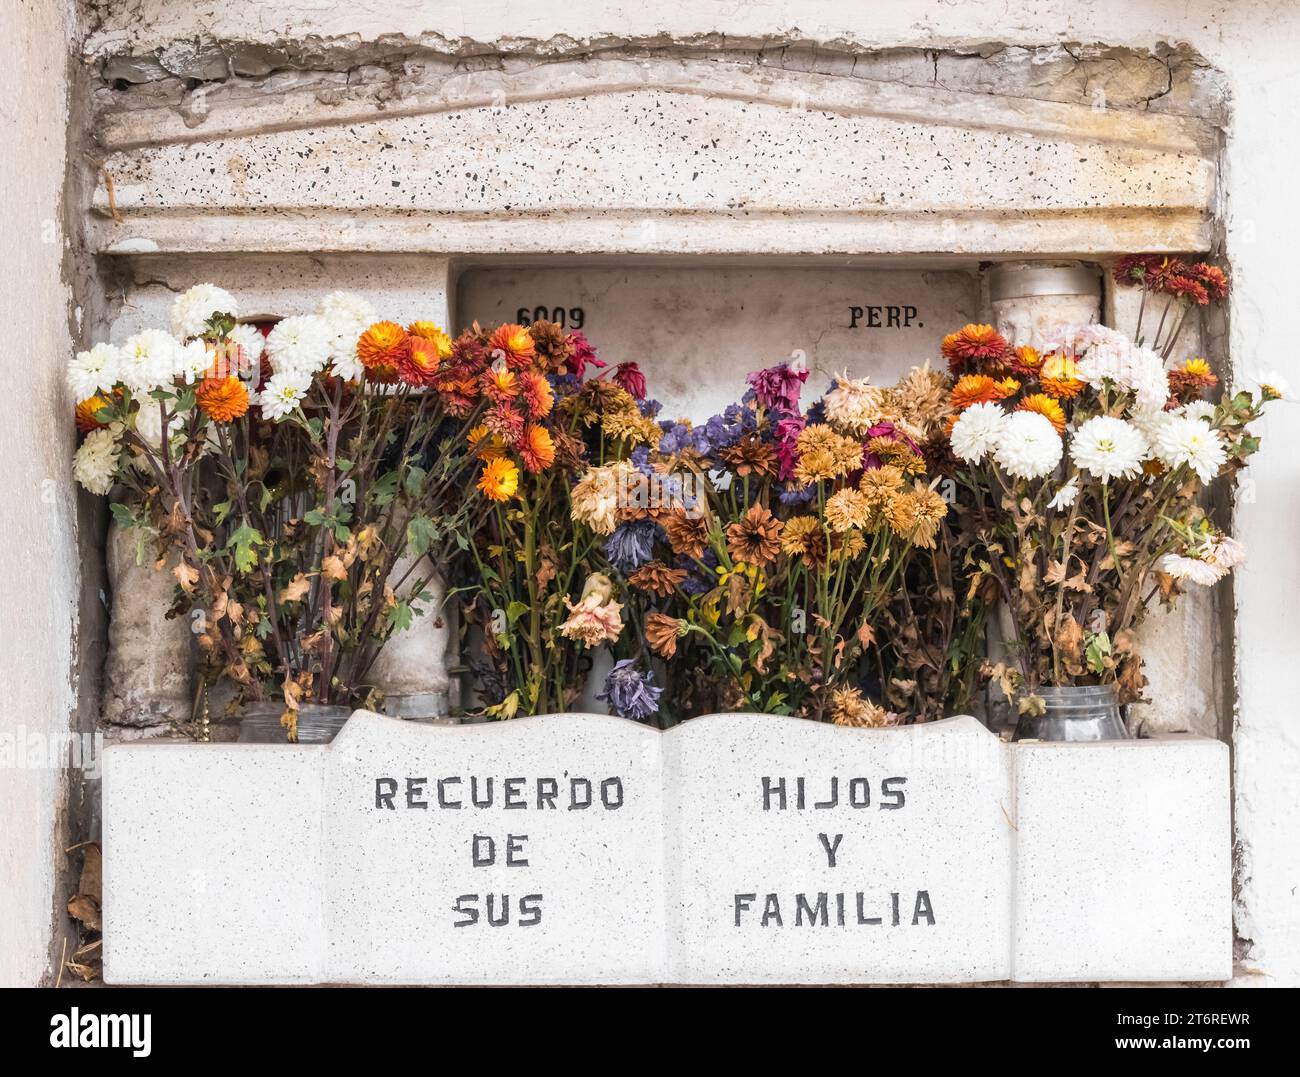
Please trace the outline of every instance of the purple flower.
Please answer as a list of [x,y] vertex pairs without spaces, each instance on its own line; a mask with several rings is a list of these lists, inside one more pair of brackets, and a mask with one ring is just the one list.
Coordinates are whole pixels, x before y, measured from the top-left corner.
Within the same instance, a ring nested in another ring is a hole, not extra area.
[[611,565],[618,571],[626,575],[652,559],[654,543],[660,531],[659,525],[653,520],[647,518],[620,524],[608,538],[605,545],[606,555]]
[[798,413],[801,387],[808,377],[808,370],[794,371],[787,361],[779,364],[747,375],[746,381],[752,387],[759,402],[768,409],[776,409],[791,413]]
[[649,461],[649,455],[650,451],[648,446],[642,445],[633,449],[628,459],[640,473],[648,477],[654,474],[653,468]]
[[[687,571],[687,579],[680,585],[683,592],[689,595],[698,595],[705,594],[713,588],[715,580],[713,571],[717,568],[718,558],[712,549],[706,549],[698,563],[693,559],[684,555],[679,555],[675,558],[674,567]],[[710,571],[709,578],[702,574],[700,564]]]
[[604,691],[595,698],[608,702],[619,716],[634,720],[643,720],[658,712],[660,699],[663,689],[653,685],[653,673],[649,671],[643,674],[633,667],[633,659],[623,659],[615,664],[605,679]]
[[639,408],[641,413],[644,417],[655,418],[662,408],[661,402],[653,399],[647,399],[639,402]]
[[788,486],[780,493],[779,498],[781,504],[787,506],[796,506],[808,503],[814,495],[814,485],[805,486]]

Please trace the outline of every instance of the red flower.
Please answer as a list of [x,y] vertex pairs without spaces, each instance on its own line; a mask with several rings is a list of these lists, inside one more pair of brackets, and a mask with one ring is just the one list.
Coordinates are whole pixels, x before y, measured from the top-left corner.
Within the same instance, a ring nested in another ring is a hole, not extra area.
[[614,382],[631,394],[636,400],[640,401],[646,399],[647,387],[645,377],[635,362],[626,362],[618,365],[613,375]]
[[580,381],[584,376],[587,363],[599,368],[604,368],[607,364],[598,358],[595,348],[588,342],[583,331],[575,330],[570,334],[569,342],[573,349],[571,360],[573,368],[572,372]]
[[1163,281],[1163,291],[1177,299],[1187,299],[1198,305],[1203,306],[1209,304],[1209,295],[1205,285],[1187,275],[1170,275]]

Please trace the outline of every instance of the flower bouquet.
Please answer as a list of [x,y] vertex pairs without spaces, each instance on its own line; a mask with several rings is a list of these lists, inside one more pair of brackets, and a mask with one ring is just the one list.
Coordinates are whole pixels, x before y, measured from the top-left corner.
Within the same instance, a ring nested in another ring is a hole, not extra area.
[[[435,565],[466,545],[474,511],[459,494],[474,465],[462,433],[481,408],[476,356],[457,349],[434,324],[377,322],[367,302],[342,292],[325,297],[314,314],[283,319],[266,333],[238,323],[235,299],[224,290],[201,284],[176,299],[171,332],[149,328],[119,347],[102,343],[69,363],[68,378],[79,398],[78,421],[88,432],[74,462],[74,475],[95,494],[117,492],[112,509],[118,523],[153,539],[159,553],[175,550],[178,600],[174,610],[192,616],[211,680],[227,677],[247,703],[280,694],[290,740],[295,734],[298,710],[304,703],[354,705],[373,694],[366,675],[383,643],[419,610]],[[409,566],[397,580],[393,571],[405,553]]]
[[[526,327],[508,323],[490,331],[476,325],[461,338],[490,364],[483,389],[488,410],[467,438],[482,467],[476,488],[488,510],[472,544],[473,578],[468,581],[467,621],[477,628],[478,653],[471,661],[486,715],[500,719],[566,709],[580,695],[595,651],[618,642],[623,631],[622,605],[609,571],[626,536],[616,533],[615,512],[630,450],[658,431],[643,409],[645,379],[631,362],[608,370],[582,334],[539,319]],[[638,704],[630,708],[638,718],[653,712]],[[587,378],[588,368],[604,370],[600,376]]]
[[664,554],[640,562],[627,580],[650,601],[640,632],[653,654],[683,669],[707,669],[710,678],[672,677],[674,707],[682,717],[708,709],[750,709],[857,725],[887,724],[898,719],[870,698],[872,670],[864,659],[876,638],[876,617],[897,587],[911,549],[931,547],[948,506],[924,479],[925,462],[913,435],[919,415],[898,393],[843,375],[821,401],[804,412],[798,402],[807,370],[785,363],[752,374],[744,398],[697,428],[686,422],[664,423],[657,448],[637,461],[645,473],[702,491],[702,497],[664,505],[652,516]]
[[1234,476],[1260,444],[1248,429],[1267,401],[1281,396],[1275,384],[1226,395],[1217,403],[1205,398],[1218,381],[1204,360],[1194,359],[1168,370],[1161,354],[1102,325],[1067,327],[1054,334],[1044,355],[1026,347],[1013,349],[991,326],[969,325],[945,338],[943,348],[955,378],[950,449],[961,464],[955,475],[974,500],[971,556],[992,579],[1009,616],[1011,663],[993,667],[1005,690],[1028,717],[1044,714],[1044,690],[1111,685],[1120,704],[1140,700],[1145,683],[1135,629],[1155,600],[1172,607],[1183,587],[1213,585],[1242,560],[1243,549],[1208,516],[1202,495],[1215,480]]

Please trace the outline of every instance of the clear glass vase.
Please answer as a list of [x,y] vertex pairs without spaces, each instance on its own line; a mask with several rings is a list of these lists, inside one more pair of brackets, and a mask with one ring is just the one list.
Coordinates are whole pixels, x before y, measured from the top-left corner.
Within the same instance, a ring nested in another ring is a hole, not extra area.
[[1039,688],[1036,694],[1044,700],[1046,711],[1040,715],[1020,715],[1013,740],[1033,740],[1065,742],[1120,740],[1129,739],[1114,684]]
[[[288,743],[287,729],[279,722],[285,709],[283,703],[264,702],[245,705],[240,711],[241,717],[238,743]],[[325,744],[333,740],[352,713],[350,706],[307,704],[300,707],[297,726],[297,744]]]

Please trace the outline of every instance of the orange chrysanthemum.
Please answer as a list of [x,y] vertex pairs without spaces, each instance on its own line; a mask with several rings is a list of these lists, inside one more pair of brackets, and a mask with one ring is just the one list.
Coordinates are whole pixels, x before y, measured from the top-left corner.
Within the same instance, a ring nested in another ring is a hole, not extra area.
[[954,333],[947,335],[942,342],[942,353],[954,374],[973,368],[978,370],[996,364],[1004,358],[1008,351],[1008,344],[1004,337],[991,325],[970,323]]
[[245,414],[249,406],[249,397],[246,385],[237,377],[225,377],[223,378],[204,378],[199,384],[196,390],[196,401],[202,412],[215,421],[229,422]]
[[1015,410],[1036,412],[1049,419],[1059,435],[1064,433],[1066,422],[1065,414],[1058,400],[1043,393],[1034,393],[1024,397]]
[[518,469],[513,462],[501,457],[487,461],[477,486],[480,491],[491,500],[501,502],[511,499],[517,491],[519,476]]
[[1024,345],[1011,350],[1002,362],[1002,368],[1009,373],[1021,379],[1036,377],[1044,359],[1036,349],[1028,345]]
[[467,435],[467,440],[470,448],[480,459],[489,460],[505,456],[506,449],[505,443],[501,437],[490,432],[486,424],[479,424],[470,430]]
[[529,371],[520,375],[522,397],[528,414],[535,419],[543,418],[551,412],[554,402],[554,393],[547,378],[540,373]]
[[492,350],[501,351],[510,367],[521,368],[530,365],[536,354],[536,345],[531,335],[525,327],[511,322],[500,326],[493,332],[488,345]]
[[452,341],[448,334],[440,327],[431,321],[417,320],[407,326],[407,333],[412,337],[428,341],[435,345],[440,358],[445,359],[450,357],[452,353]]
[[502,365],[498,364],[485,371],[483,377],[483,392],[492,402],[501,403],[513,400],[518,392],[518,378],[514,371]]
[[526,469],[533,474],[546,470],[554,462],[556,453],[554,443],[550,433],[543,425],[530,424],[525,429],[517,449]]
[[78,430],[84,434],[107,425],[97,421],[96,413],[101,409],[110,405],[111,401],[106,397],[100,394],[96,394],[76,404],[75,419]]
[[404,354],[399,357],[396,364],[398,374],[402,381],[409,385],[418,386],[429,386],[434,382],[443,358],[436,342],[417,336],[409,336],[409,345]]
[[357,355],[373,379],[390,382],[397,379],[399,363],[410,355],[411,339],[405,329],[391,321],[381,321],[367,328],[358,340]]
[[1013,378],[1000,382],[986,374],[969,374],[961,377],[954,386],[951,395],[952,406],[960,411],[978,403],[992,403],[1004,399],[1010,392],[1014,392],[1015,388],[1008,390],[1007,381],[1018,387]]
[[1045,393],[1062,400],[1072,399],[1080,393],[1084,387],[1084,383],[1078,376],[1078,367],[1074,359],[1066,355],[1052,354],[1043,361],[1039,376],[1039,383]]

